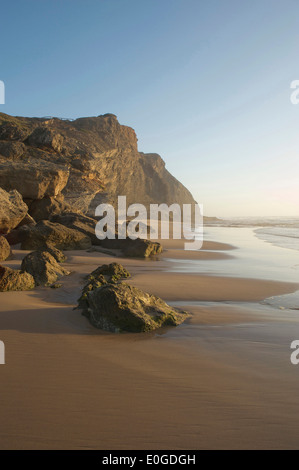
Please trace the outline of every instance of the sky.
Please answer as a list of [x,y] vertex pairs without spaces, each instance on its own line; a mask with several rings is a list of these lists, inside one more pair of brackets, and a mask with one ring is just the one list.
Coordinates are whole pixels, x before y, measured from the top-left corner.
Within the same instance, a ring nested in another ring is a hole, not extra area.
[[165,161],[167,169],[189,189],[197,201],[203,204],[205,215],[222,217],[239,216],[299,216],[299,106],[291,103],[291,82],[299,79],[299,0],[50,0],[1,0],[0,5],[1,28],[0,78],[5,84],[5,104],[0,105],[0,112],[22,116],[52,116],[72,118],[110,113],[116,114],[120,123],[133,127],[137,133],[139,151],[159,153]]

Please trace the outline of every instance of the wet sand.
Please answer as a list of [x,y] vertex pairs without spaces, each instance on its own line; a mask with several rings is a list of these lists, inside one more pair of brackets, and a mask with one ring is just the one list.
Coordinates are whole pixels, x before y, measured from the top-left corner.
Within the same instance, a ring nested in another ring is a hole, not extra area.
[[[266,297],[295,291],[299,284],[271,281],[167,272],[171,263],[167,258],[181,248],[175,242],[165,245],[167,250],[160,261],[128,260],[111,257],[98,253],[68,252],[67,268],[74,273],[62,279],[62,289],[39,288],[33,292],[0,293],[0,338],[6,345],[6,365],[0,367],[0,414],[1,418],[0,449],[131,449],[298,448],[299,409],[297,395],[299,381],[298,370],[290,362],[290,342],[298,336],[298,313],[289,311],[284,312],[257,303]],[[130,282],[181,306],[192,313],[192,317],[181,326],[148,334],[131,334],[113,335],[93,328],[74,306],[83,281],[83,276],[99,265],[113,261],[121,261],[133,275]],[[237,252],[228,245],[209,243],[204,247],[207,260],[208,251],[222,263],[221,255],[237,256]],[[16,259],[4,264],[17,267],[24,252],[16,252]],[[180,251],[177,260],[184,255]]]

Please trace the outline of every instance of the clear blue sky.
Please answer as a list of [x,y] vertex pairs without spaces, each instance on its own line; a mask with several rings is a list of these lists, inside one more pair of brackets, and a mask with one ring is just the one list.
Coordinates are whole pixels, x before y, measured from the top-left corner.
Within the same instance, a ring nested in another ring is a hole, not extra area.
[[131,126],[137,131],[140,151],[158,153],[165,159],[168,169],[190,189],[197,200],[203,203],[207,215],[227,216],[236,215],[299,215],[299,107],[290,103],[290,82],[299,78],[299,0],[25,0],[1,1],[1,39],[0,78],[6,84],[6,105],[0,105],[0,111],[13,115],[74,117],[115,113],[121,123]]

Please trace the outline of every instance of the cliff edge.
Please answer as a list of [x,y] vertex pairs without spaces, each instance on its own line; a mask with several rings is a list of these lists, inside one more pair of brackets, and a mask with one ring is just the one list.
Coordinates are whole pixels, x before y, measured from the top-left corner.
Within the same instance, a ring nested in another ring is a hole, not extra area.
[[162,158],[156,154],[146,154],[138,151],[136,134],[132,128],[119,124],[116,116],[112,114],[68,120],[56,118],[35,118],[15,117],[0,113],[0,187],[7,191],[16,190],[21,194],[29,208],[36,206],[36,201],[43,201],[52,205],[65,203],[71,206],[73,211],[81,211],[87,215],[93,216],[97,205],[104,202],[116,205],[118,195],[126,195],[128,204],[141,203],[147,207],[151,203],[182,204],[195,202],[190,192],[175,178],[169,173]]

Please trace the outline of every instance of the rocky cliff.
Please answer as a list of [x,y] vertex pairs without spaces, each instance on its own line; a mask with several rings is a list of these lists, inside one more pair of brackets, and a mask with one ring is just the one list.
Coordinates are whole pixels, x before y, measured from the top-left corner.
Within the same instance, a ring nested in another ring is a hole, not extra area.
[[168,172],[161,157],[156,154],[145,154],[138,151],[136,134],[132,128],[119,124],[116,116],[109,114],[96,117],[80,118],[72,121],[55,118],[34,118],[14,117],[0,113],[0,187],[7,191],[16,190],[21,194],[27,205],[36,211],[37,202],[41,201],[42,207],[69,204],[73,211],[81,211],[87,215],[94,216],[95,207],[103,201],[116,205],[118,195],[126,195],[128,204],[137,202],[147,206],[151,203],[195,203],[192,195],[181,183]]

